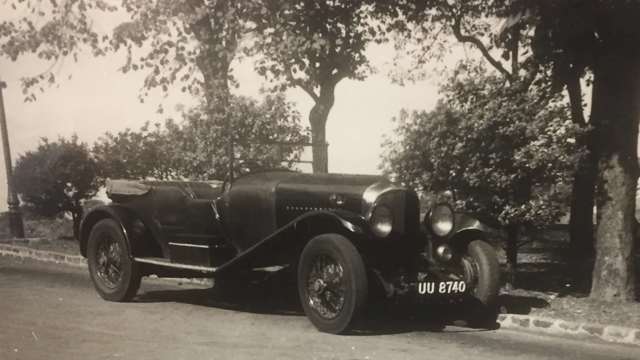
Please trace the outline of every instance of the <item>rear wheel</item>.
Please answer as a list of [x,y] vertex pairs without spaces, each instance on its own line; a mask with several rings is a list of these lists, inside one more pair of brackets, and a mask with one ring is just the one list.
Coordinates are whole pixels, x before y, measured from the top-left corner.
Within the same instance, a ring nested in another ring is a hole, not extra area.
[[128,245],[121,228],[117,222],[111,219],[105,219],[98,222],[92,229],[88,239],[87,256],[90,275],[95,288],[101,297],[106,300],[119,302],[132,300],[140,286],[141,276],[139,265],[131,257]]
[[349,240],[340,234],[323,234],[312,239],[305,247],[301,255],[298,267],[298,290],[302,305],[306,315],[309,319],[320,331],[337,334],[347,331],[355,322],[365,306],[368,290],[366,273],[363,261],[357,250]]

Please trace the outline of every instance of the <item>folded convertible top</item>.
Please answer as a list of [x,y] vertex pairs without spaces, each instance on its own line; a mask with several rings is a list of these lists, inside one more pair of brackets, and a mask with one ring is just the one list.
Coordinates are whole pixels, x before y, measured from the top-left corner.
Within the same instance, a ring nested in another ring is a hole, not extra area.
[[106,188],[107,196],[111,197],[113,195],[129,195],[127,196],[143,195],[149,192],[152,186],[147,185],[140,181],[134,180],[124,180],[120,179],[114,180],[108,179],[106,183]]
[[215,180],[209,181],[165,181],[129,180],[117,179],[113,180],[109,179],[106,183],[106,189],[107,195],[111,200],[122,201],[147,194],[153,189],[167,189],[173,188],[178,190],[186,196],[193,199],[215,199],[221,195],[223,182]]

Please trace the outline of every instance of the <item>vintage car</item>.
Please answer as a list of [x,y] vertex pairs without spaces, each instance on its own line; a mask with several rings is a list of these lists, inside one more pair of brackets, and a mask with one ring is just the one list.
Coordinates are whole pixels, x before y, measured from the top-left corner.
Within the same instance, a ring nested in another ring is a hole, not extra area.
[[107,186],[111,204],[95,208],[86,214],[81,225],[79,241],[82,255],[87,257],[90,275],[97,291],[102,298],[113,301],[128,301],[136,295],[142,276],[212,277],[217,280],[227,277],[240,278],[252,269],[272,269],[286,267],[295,270],[298,292],[305,314],[320,331],[340,334],[349,329],[358,318],[374,286],[386,297],[412,297],[425,300],[471,298],[489,314],[496,299],[499,286],[499,267],[494,249],[488,241],[486,227],[473,217],[453,211],[448,203],[435,204],[421,221],[418,196],[415,191],[396,185],[380,176],[324,174],[307,174],[290,171],[274,170],[248,174],[231,182],[110,181]]

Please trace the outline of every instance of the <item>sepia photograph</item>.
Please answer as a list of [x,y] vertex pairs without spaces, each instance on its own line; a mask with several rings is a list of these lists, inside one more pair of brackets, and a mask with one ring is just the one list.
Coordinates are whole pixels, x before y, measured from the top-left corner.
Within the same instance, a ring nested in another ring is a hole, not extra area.
[[0,170],[0,360],[70,359],[254,359],[381,360],[438,358],[471,359],[640,359],[640,147],[640,0],[0,0],[0,135],[3,165]]

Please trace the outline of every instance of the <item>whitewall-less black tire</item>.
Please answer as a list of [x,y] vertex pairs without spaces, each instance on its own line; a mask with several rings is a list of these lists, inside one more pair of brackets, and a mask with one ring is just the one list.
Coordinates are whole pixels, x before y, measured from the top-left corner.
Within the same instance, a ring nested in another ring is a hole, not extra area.
[[298,290],[303,309],[306,315],[316,328],[323,332],[338,334],[343,333],[350,329],[361,314],[366,303],[368,287],[366,271],[362,258],[353,244],[344,236],[337,234],[323,234],[313,238],[305,247],[299,260],[297,278]]
[[139,266],[132,258],[129,247],[119,224],[111,219],[103,219],[94,225],[89,236],[87,248],[87,258],[90,275],[96,290],[101,297],[106,300],[120,302],[131,300],[136,294],[139,288],[141,280],[141,274]]

